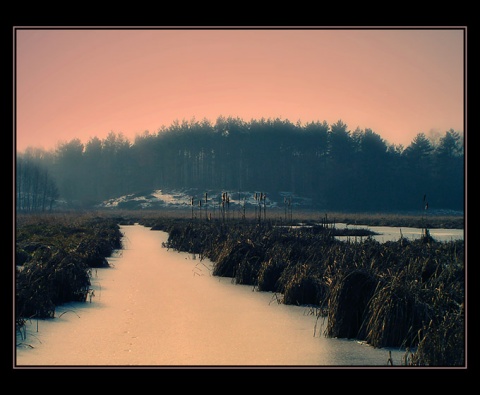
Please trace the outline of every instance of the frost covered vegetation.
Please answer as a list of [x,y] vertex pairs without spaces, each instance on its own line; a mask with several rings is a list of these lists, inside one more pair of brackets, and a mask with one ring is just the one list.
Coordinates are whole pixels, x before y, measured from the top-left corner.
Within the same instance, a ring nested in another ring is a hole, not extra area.
[[[139,223],[154,230],[165,230],[169,235],[166,247],[196,254],[202,259],[212,260],[212,275],[230,277],[234,283],[250,285],[259,291],[273,292],[281,303],[308,306],[320,320],[327,319],[324,336],[358,339],[377,347],[401,347],[407,349],[405,364],[415,366],[465,366],[465,244],[463,240],[438,242],[431,238],[426,227],[423,239],[412,241],[401,238],[394,242],[378,243],[361,229],[355,230],[363,236],[340,242],[336,237],[341,232],[325,217],[318,220],[286,222],[259,217],[239,219],[178,218],[178,212],[166,213],[132,211],[111,213],[50,215],[21,215],[17,217],[16,250],[16,327],[20,331],[26,319],[54,316],[55,306],[70,301],[87,301],[92,269],[107,265],[106,257],[122,245],[119,224]],[[371,217],[371,220],[393,225],[402,218]],[[445,218],[439,218],[440,223],[446,223]]]

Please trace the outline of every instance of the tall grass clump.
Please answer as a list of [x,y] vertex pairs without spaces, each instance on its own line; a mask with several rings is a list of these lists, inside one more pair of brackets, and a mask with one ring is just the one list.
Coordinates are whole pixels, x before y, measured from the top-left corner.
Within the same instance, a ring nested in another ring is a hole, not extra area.
[[105,218],[76,215],[64,216],[48,215],[21,219],[17,224],[16,235],[16,259],[15,310],[17,327],[23,325],[25,319],[34,317],[39,318],[50,318],[54,316],[56,306],[68,302],[86,300],[91,285],[90,281],[92,268],[109,267],[106,257],[110,256],[115,249],[121,248],[121,239],[122,235],[116,222]]
[[284,270],[280,279],[280,283],[283,287],[279,288],[283,295],[283,301],[285,304],[300,305],[322,305],[325,299],[328,290],[322,278],[321,272],[318,270],[318,266],[314,263],[303,263],[289,266]]
[[230,240],[226,242],[215,263],[212,275],[226,277],[232,277],[237,284],[255,285],[257,282],[258,274],[265,255],[264,247],[250,239],[234,241]]
[[325,332],[328,337],[345,337],[363,340],[375,347],[402,347],[416,350],[411,363],[418,365],[462,365],[464,361],[464,320],[463,311],[465,290],[463,241],[443,243],[432,241],[428,243],[421,239],[413,242],[386,243],[378,246],[378,252],[374,254],[356,253],[349,259],[350,268],[337,269],[333,272],[333,276],[328,312],[328,324]]
[[16,317],[26,317],[49,318],[54,316],[55,307],[65,302],[85,300],[90,286],[90,276],[88,267],[78,254],[73,254],[51,246],[47,246],[36,251],[33,257],[21,270],[17,270],[16,293]]
[[206,256],[214,262],[213,275],[219,276],[230,277],[238,284],[253,285],[258,286],[259,273],[266,259],[266,253],[271,249],[273,241],[278,237],[279,230],[275,228],[268,222],[257,223],[253,222],[242,222],[233,227],[222,227],[222,233],[228,236],[221,238],[217,238],[216,243],[210,245],[206,252]]
[[330,296],[328,300],[328,321],[326,330],[329,337],[350,338],[358,338],[361,326],[365,318],[366,308],[375,290],[377,283],[375,276],[369,271],[365,269],[356,269],[336,276],[330,288]]

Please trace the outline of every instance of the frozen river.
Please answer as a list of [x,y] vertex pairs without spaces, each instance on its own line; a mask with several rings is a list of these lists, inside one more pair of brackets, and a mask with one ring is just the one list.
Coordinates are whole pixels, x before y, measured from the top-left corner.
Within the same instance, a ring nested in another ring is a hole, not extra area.
[[[420,239],[423,234],[423,228],[403,227],[377,226],[355,225],[350,225],[343,223],[338,223],[334,225],[338,229],[366,229],[376,233],[372,238],[382,243],[389,241],[397,241],[402,237],[411,241]],[[464,240],[464,229],[434,229],[429,229],[430,234],[436,241],[443,242],[447,242],[457,240]],[[340,236],[339,239],[342,240],[348,239],[355,240],[355,236]],[[360,240],[361,236],[356,238]]]
[[[289,306],[278,303],[273,293],[254,291],[252,287],[232,284],[231,279],[211,276],[209,261],[201,261],[190,254],[173,251],[162,247],[168,236],[165,232],[153,231],[139,225],[121,226],[124,248],[109,260],[111,268],[94,270],[92,280],[94,295],[90,302],[69,304],[58,307],[54,319],[29,321],[25,338],[17,334],[15,367],[48,366],[187,366],[291,366],[336,367],[387,366],[388,349],[377,349],[353,340],[331,339],[322,336],[327,323],[317,319],[308,307]],[[393,365],[400,365],[404,351],[392,349]]]

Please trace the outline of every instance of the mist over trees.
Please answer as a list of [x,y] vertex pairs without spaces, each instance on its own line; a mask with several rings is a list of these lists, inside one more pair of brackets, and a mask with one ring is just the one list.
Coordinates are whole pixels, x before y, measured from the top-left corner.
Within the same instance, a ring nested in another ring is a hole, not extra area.
[[59,196],[59,192],[56,183],[45,166],[38,162],[38,158],[26,156],[17,158],[16,169],[16,195],[15,197],[17,210],[27,212],[51,211],[56,200]]
[[70,207],[89,208],[104,200],[128,194],[157,189],[180,189],[197,188],[201,190],[260,191],[271,193],[286,191],[304,197],[310,197],[317,208],[324,210],[389,211],[422,209],[422,196],[427,193],[430,206],[440,209],[464,210],[464,147],[462,135],[451,129],[434,142],[420,132],[407,147],[388,143],[370,129],[350,131],[341,120],[331,125],[325,121],[302,124],[279,119],[263,119],[246,122],[238,118],[219,117],[214,124],[207,120],[177,121],[155,133],[145,132],[131,142],[120,133],[110,133],[104,140],[94,137],[84,144],[78,139],[62,143],[53,151],[30,150],[17,154],[16,184],[17,210],[44,210],[51,207],[54,200],[61,199]]

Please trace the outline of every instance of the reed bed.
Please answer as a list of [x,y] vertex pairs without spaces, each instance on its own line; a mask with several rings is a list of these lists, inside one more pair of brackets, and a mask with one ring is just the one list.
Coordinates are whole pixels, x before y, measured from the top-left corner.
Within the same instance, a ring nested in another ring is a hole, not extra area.
[[[361,229],[338,230],[332,223],[312,218],[303,218],[301,224],[279,220],[240,219],[236,220],[201,220],[169,214],[125,212],[112,215],[88,215],[26,216],[17,218],[16,251],[16,310],[17,326],[28,317],[52,317],[57,304],[74,300],[85,301],[89,291],[91,268],[104,266],[113,249],[121,248],[121,234],[117,225],[139,223],[154,230],[161,230],[170,234],[164,247],[195,254],[214,263],[212,275],[230,277],[233,283],[251,285],[260,291],[275,292],[282,303],[320,307],[314,310],[328,320],[323,334],[328,337],[353,338],[364,341],[375,347],[404,347],[410,355],[405,364],[416,366],[463,366],[465,362],[465,241],[437,242],[426,233],[423,239],[412,241],[400,237],[398,241],[379,243]],[[334,237],[352,231],[350,240],[341,241]],[[337,222],[348,222],[346,217],[337,216]],[[451,221],[452,227],[458,226],[459,222]],[[405,224],[414,225],[410,217]],[[376,216],[371,221],[380,221]]]
[[158,219],[153,229],[161,228],[169,233],[168,247],[196,253],[213,261],[213,275],[231,277],[233,283],[254,285],[260,291],[271,291],[281,295],[281,303],[318,306],[318,314],[326,315],[327,323],[324,335],[328,337],[351,338],[362,340],[375,347],[404,347],[414,351],[407,364],[418,366],[431,365],[460,366],[464,364],[465,347],[464,318],[465,279],[464,274],[464,241],[437,242],[427,234],[422,239],[411,241],[401,238],[396,242],[379,243],[367,235],[358,242],[340,241],[335,238],[339,231],[329,226],[288,227],[267,221],[261,223],[254,221],[195,221]]
[[70,301],[86,301],[90,288],[91,269],[108,266],[107,257],[111,255],[114,250],[121,248],[121,233],[116,220],[87,215],[59,216],[47,215],[42,216],[21,217],[17,222],[15,262],[16,268],[16,292],[15,309],[17,329],[23,325],[26,319],[34,318],[49,318],[54,316],[56,306]]

